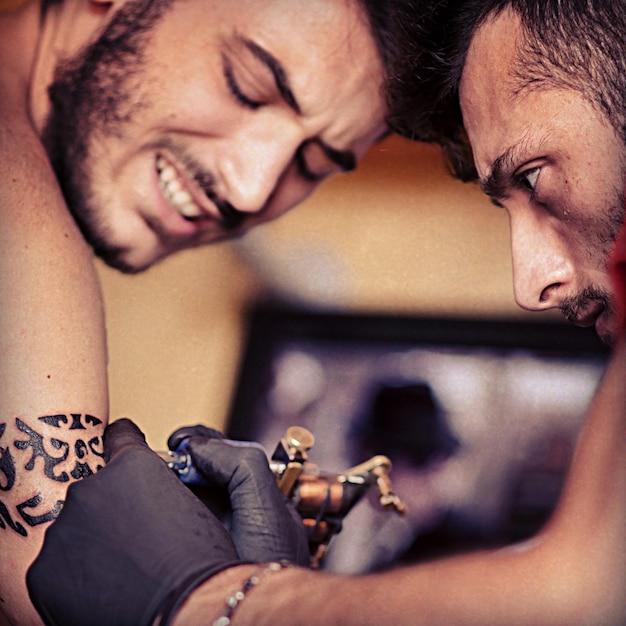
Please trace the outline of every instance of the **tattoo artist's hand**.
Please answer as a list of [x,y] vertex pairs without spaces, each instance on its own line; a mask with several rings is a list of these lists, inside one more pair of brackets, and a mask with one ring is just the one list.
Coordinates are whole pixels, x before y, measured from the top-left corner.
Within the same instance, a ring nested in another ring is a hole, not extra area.
[[129,420],[119,420],[109,426],[105,434],[105,452],[109,462],[99,473],[71,485],[61,514],[48,530],[42,551],[28,572],[27,582],[32,601],[47,625],[79,626],[140,626],[152,624],[157,615],[179,606],[196,586],[218,572],[241,561],[224,526],[146,444],[142,432]]
[[311,564],[305,527],[299,515],[289,500],[277,487],[276,480],[269,467],[267,457],[261,448],[225,440],[219,432],[204,426],[199,425],[179,429],[172,434],[168,440],[169,449],[175,450],[184,442],[196,468],[208,482],[211,488],[220,487],[227,494],[228,511],[217,506],[214,497],[207,504],[227,526],[241,558],[249,561],[262,562],[282,559],[303,566]]

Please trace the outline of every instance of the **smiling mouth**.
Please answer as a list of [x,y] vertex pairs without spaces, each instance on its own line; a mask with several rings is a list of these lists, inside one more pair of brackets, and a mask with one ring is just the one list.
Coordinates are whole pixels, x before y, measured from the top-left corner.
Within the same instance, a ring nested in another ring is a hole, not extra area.
[[191,194],[186,188],[176,169],[162,156],[158,156],[156,163],[159,184],[165,197],[173,208],[185,219],[189,221],[197,221],[201,219],[207,219],[207,215],[194,200]]

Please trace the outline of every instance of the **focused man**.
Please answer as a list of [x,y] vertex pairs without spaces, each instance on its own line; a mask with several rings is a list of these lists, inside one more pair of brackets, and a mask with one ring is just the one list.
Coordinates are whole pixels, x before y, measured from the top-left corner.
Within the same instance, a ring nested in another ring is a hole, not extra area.
[[[506,0],[452,0],[433,19],[432,29],[447,31],[438,40],[440,46],[412,46],[417,52],[399,82],[396,122],[414,137],[443,144],[454,174],[464,180],[476,180],[497,206],[504,207],[510,215],[515,296],[520,306],[532,310],[560,309],[567,319],[581,326],[594,325],[600,337],[610,344],[614,339],[616,324],[614,305],[606,270],[608,255],[624,218],[623,191],[626,174],[626,55],[623,43],[624,3],[617,0],[599,2]],[[425,28],[416,15],[414,26],[406,25],[407,35]],[[409,89],[405,88],[414,71],[419,74]]]

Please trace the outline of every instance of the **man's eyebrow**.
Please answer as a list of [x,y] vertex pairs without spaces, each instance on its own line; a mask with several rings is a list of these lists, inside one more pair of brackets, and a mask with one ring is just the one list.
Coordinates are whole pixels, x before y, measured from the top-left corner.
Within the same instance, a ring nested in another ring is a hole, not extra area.
[[258,59],[269,69],[273,76],[277,88],[282,98],[287,104],[291,108],[297,113],[301,113],[300,107],[294,95],[289,83],[289,79],[283,66],[278,59],[265,49],[253,41],[243,36],[238,36],[238,40]]
[[[273,54],[250,39],[239,35],[237,38],[250,52],[270,70],[279,93],[281,97],[299,116],[302,112],[289,83],[289,78],[282,64]],[[350,172],[356,169],[357,163],[356,155],[350,150],[338,150],[330,146],[319,138],[314,141],[321,149],[328,159],[340,167],[343,172]]]
[[508,196],[508,191],[512,184],[512,172],[515,162],[515,156],[519,150],[517,144],[510,147],[493,161],[490,173],[487,177],[480,182],[481,190],[498,206],[502,206],[498,201]]
[[[301,114],[301,109],[291,88],[288,76],[283,66],[278,59],[265,49],[253,41],[248,38],[238,35],[238,40],[258,59],[269,69],[273,76],[277,88],[282,98],[297,114]],[[330,146],[318,138],[313,141],[315,141],[328,159],[340,167],[342,171],[347,172],[356,169],[357,165],[357,159],[355,154],[349,150],[339,150]]]

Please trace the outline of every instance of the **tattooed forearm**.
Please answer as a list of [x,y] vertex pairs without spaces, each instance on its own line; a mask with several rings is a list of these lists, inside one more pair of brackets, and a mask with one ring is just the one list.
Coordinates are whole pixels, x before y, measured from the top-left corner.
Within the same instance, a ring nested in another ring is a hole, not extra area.
[[26,521],[29,526],[34,526],[51,521],[56,518],[62,507],[63,501],[57,501],[53,508],[43,514],[33,515],[26,513],[25,508],[34,509],[43,501],[40,493],[25,502],[17,506],[17,509],[24,521]]
[[[10,491],[15,483],[15,464],[9,448],[4,448],[0,447],[0,491]],[[2,443],[2,439],[6,428],[6,424],[0,424],[0,443]]]
[[[44,496],[36,486],[24,497],[18,497],[19,502],[15,502],[15,490],[17,482],[27,484],[30,475],[38,472],[53,483],[66,483],[86,477],[98,471],[104,464],[103,444],[101,434],[102,420],[89,414],[71,413],[40,416],[37,421],[42,427],[30,426],[20,418],[15,418],[16,434],[9,436],[6,423],[0,423],[0,529],[10,529],[23,536],[28,536],[27,527],[33,527],[54,520],[63,506],[62,499],[46,505]],[[32,485],[41,485],[40,480],[34,480]],[[51,426],[54,430],[54,436],[49,435]]]
[[18,522],[14,521],[10,513],[8,508],[0,501],[0,529],[4,529],[8,527],[12,529],[22,536],[27,536],[27,532],[23,525]]

